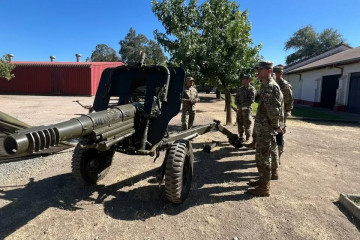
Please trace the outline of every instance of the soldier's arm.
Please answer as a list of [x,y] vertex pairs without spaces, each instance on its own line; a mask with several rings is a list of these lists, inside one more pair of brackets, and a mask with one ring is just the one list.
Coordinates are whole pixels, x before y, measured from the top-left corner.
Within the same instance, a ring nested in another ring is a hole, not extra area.
[[195,89],[196,95],[196,101],[197,103],[200,99],[198,95],[198,91],[196,90]]
[[254,104],[256,91],[255,88],[252,88],[250,93],[249,94],[249,99],[248,97],[249,105],[250,107],[252,104],[253,102]]
[[265,104],[267,111],[267,115],[270,122],[270,125],[275,129],[279,129],[280,127],[280,117],[282,113],[281,103],[282,99],[281,93],[279,88],[274,87],[272,90],[272,93],[269,93],[268,99]]
[[291,86],[288,86],[284,91],[284,104],[285,112],[291,112],[291,111],[293,108],[293,95]]
[[238,107],[240,105],[239,98],[239,90],[238,90],[235,97],[235,103]]

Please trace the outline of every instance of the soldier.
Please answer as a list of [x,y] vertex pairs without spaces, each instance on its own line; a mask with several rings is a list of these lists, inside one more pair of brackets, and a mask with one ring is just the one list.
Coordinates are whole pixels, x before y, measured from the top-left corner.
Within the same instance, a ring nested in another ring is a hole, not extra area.
[[[289,82],[282,78],[283,72],[284,67],[282,65],[278,65],[273,68],[273,70],[276,76],[276,81],[278,84],[282,92],[284,101],[284,128],[283,130],[285,134],[286,130],[286,120],[288,116],[291,116],[291,112],[293,108],[293,102],[292,87]],[[278,151],[279,161],[282,154],[284,150],[284,143],[283,134],[279,134],[276,136],[276,140],[278,147]],[[278,176],[275,176],[276,179],[273,180],[279,179],[278,178]],[[273,157],[273,152],[272,155]]]
[[183,93],[182,110],[181,123],[182,121],[182,130],[186,130],[192,128],[195,117],[196,111],[196,104],[199,100],[198,94],[197,90],[193,87],[194,83],[194,78],[192,77],[187,77],[186,80],[186,85]]
[[254,189],[247,190],[249,193],[256,196],[270,196],[270,191],[271,163],[271,158],[270,154],[272,149],[277,147],[275,137],[279,133],[283,132],[283,128],[281,120],[283,113],[282,104],[283,106],[283,96],[279,86],[271,76],[273,62],[263,61],[258,64],[257,74],[262,83],[260,91],[260,97],[257,112],[255,119],[256,149],[255,159],[260,179],[255,182],[249,182],[249,185],[258,186]]
[[249,141],[251,134],[251,128],[250,128],[253,120],[252,115],[252,103],[254,102],[255,96],[255,88],[250,84],[251,80],[251,75],[246,75],[242,78],[242,82],[243,86],[239,88],[236,94],[235,101],[236,104],[238,109],[237,112],[237,117],[238,133],[240,138],[243,139],[243,135],[245,131],[246,140],[244,141]]

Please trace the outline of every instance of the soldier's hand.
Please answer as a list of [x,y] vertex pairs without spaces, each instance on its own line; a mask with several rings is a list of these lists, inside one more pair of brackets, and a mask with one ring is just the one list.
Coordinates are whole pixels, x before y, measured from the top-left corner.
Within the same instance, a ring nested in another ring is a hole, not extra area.
[[274,130],[278,133],[284,133],[283,129],[281,129],[281,127],[278,128]]
[[286,117],[291,116],[291,111],[289,111],[285,113]]

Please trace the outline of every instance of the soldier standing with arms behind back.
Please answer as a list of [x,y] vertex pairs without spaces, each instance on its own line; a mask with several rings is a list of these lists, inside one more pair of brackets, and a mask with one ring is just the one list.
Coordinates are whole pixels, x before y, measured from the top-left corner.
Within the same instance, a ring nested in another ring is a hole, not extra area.
[[186,130],[191,128],[193,125],[195,117],[196,111],[196,104],[199,100],[198,94],[197,90],[193,87],[194,83],[194,78],[192,77],[187,77],[186,80],[186,85],[183,93],[182,110],[181,123],[182,121],[182,130]]
[[[284,101],[284,127],[283,131],[285,135],[286,129],[286,120],[288,116],[291,116],[291,112],[293,108],[293,99],[292,88],[291,84],[282,77],[283,75],[283,71],[284,67],[282,65],[278,65],[273,68],[273,70],[276,76],[276,81],[278,84],[282,92]],[[276,135],[276,141],[278,146],[278,150],[279,160],[280,162],[280,158],[284,150],[284,140],[282,132],[281,134]],[[278,178],[274,177],[277,178],[272,180],[277,180]]]
[[[283,113],[282,104],[283,106],[283,96],[279,86],[271,76],[272,71],[273,62],[263,61],[258,64],[257,72],[258,76],[262,83],[260,91],[260,97],[255,121],[256,141],[256,151],[255,158],[256,164],[259,174],[259,180],[255,182],[250,182],[249,185],[258,186],[254,189],[248,190],[248,193],[257,196],[270,196],[271,159],[271,151],[272,147],[277,147],[276,144],[275,135],[283,132],[283,127],[281,122]],[[252,185],[251,183],[257,183]]]
[[242,83],[244,85],[240,87],[236,93],[235,102],[237,106],[237,121],[239,138],[243,139],[243,137],[244,131],[246,137],[245,141],[249,141],[251,134],[251,125],[253,121],[252,114],[252,103],[254,102],[255,96],[255,88],[250,84],[251,80],[251,75],[245,75],[242,79]]

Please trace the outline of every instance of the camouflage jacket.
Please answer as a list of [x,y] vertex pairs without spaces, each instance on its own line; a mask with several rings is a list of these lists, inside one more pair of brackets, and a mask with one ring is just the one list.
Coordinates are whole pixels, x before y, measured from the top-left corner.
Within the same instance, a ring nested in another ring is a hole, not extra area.
[[255,123],[262,124],[266,123],[273,127],[274,130],[280,127],[284,127],[284,122],[283,99],[283,95],[281,91],[279,86],[273,78],[270,78],[266,84],[261,86],[260,93],[260,97],[259,101],[256,115],[255,119]]
[[251,106],[255,99],[255,89],[253,86],[249,85],[248,87],[244,86],[240,87],[237,91],[235,99],[235,102],[237,106],[247,107],[251,107]]
[[183,92],[183,104],[188,105],[195,105],[197,101],[199,101],[198,93],[196,89],[194,87],[190,87],[190,88],[185,87],[184,91]]
[[277,80],[277,82],[282,92],[284,101],[284,111],[287,112],[291,112],[291,111],[293,108],[293,99],[292,88],[291,84],[287,81],[285,79],[281,78],[280,80]]

